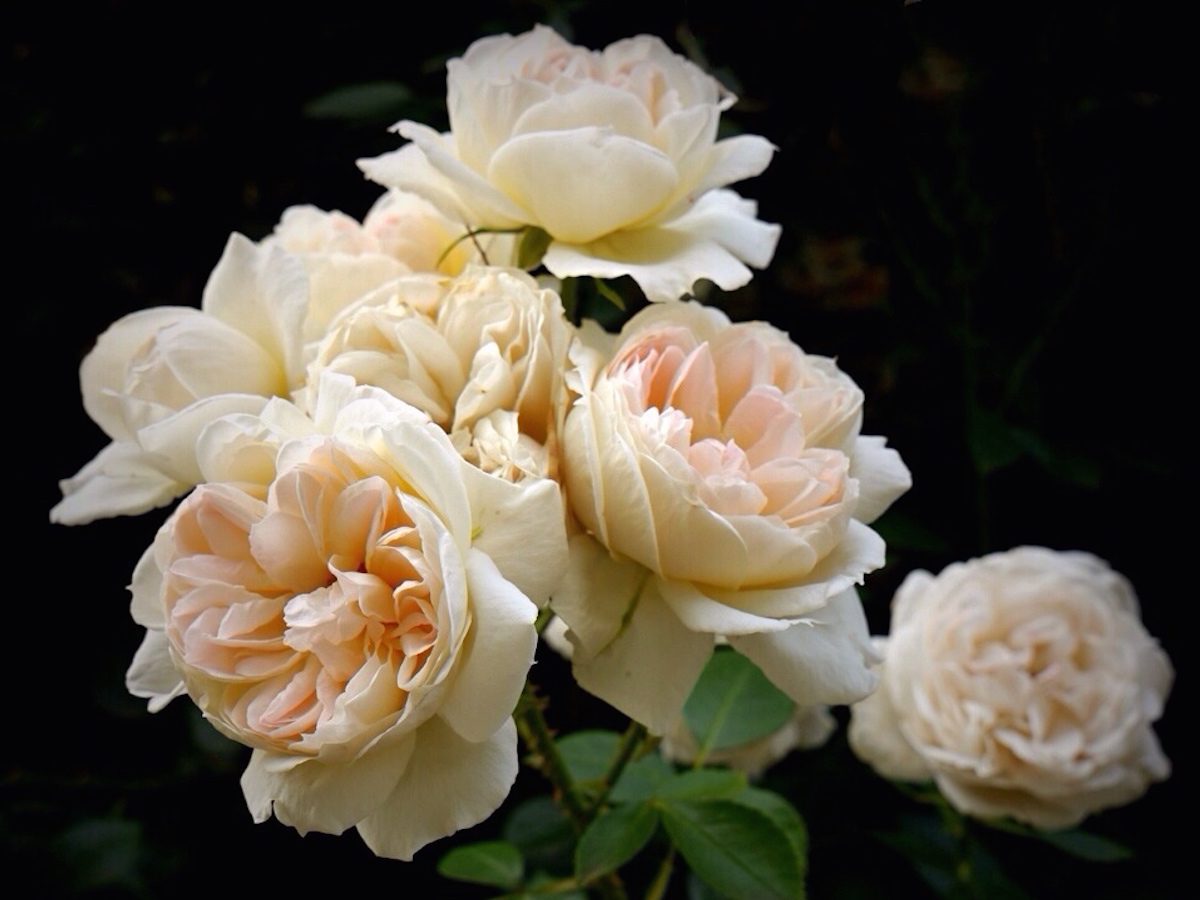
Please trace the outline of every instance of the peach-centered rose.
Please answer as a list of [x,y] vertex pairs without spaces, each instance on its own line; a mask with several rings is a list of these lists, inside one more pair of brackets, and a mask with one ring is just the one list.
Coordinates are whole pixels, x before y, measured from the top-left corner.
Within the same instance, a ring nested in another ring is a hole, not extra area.
[[259,821],[273,814],[299,829],[339,832],[355,824],[376,853],[408,859],[422,844],[483,819],[502,802],[517,771],[515,732],[510,718],[533,655],[535,602],[543,600],[561,572],[565,547],[558,487],[545,479],[520,486],[487,475],[461,460],[445,435],[416,410],[384,394],[332,374],[326,378],[325,407],[313,424],[280,400],[259,416],[222,419],[207,429],[200,448],[209,480],[184,499],[134,576],[134,613],[149,631],[128,678],[132,690],[159,705],[184,689],[221,732],[257,750],[242,781],[251,811]]
[[598,52],[571,45],[550,29],[540,26],[520,36],[498,35],[476,41],[463,56],[448,63],[447,98],[451,130],[443,135],[418,122],[402,121],[395,129],[414,143],[390,154],[359,162],[368,176],[382,184],[422,195],[463,226],[509,229],[541,227],[552,238],[544,263],[557,276],[633,277],[651,300],[674,300],[690,291],[696,279],[706,278],[729,290],[750,280],[748,265],[765,268],[774,252],[780,229],[757,220],[755,204],[722,187],[762,173],[775,150],[763,137],[745,135],[717,141],[720,114],[736,100],[718,82],[656,38],[644,35],[620,41]]
[[934,779],[945,797],[962,812],[984,818],[1007,816],[1046,829],[1070,827],[1097,810],[1130,802],[1170,771],[1150,724],[1161,715],[1173,676],[1169,660],[1139,620],[1137,599],[1129,583],[1095,556],[1025,547],[950,566],[936,577],[921,571],[911,574],[895,596],[891,635],[884,643],[881,689],[852,709],[851,746],[883,776],[904,780]]
[[[763,323],[732,324],[721,313],[689,303],[648,308],[630,321],[608,356],[577,347],[573,385],[578,395],[566,421],[562,446],[569,505],[589,535],[573,540],[572,576],[553,602],[577,642],[574,668],[583,685],[659,731],[671,727],[717,636],[725,636],[797,702],[806,705],[859,699],[871,686],[865,625],[851,587],[883,562],[883,541],[863,523],[878,516],[910,483],[906,467],[881,438],[860,437],[862,393],[831,360],[805,354],[781,332]],[[613,655],[634,651],[636,617],[654,608],[657,662],[671,670],[663,683],[627,677]],[[816,661],[813,640],[838,643],[833,667],[821,662],[823,681],[804,669]],[[613,590],[597,570],[610,566],[627,572],[630,591]]]

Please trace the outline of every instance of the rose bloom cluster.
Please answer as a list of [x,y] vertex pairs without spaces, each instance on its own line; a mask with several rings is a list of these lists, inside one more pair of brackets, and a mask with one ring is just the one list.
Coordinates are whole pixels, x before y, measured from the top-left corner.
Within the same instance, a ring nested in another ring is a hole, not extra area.
[[[449,133],[404,121],[396,129],[412,142],[359,166],[387,190],[362,222],[340,213],[296,206],[262,242],[232,236],[196,308],[161,307],[130,314],[104,332],[80,369],[84,408],[112,441],[63,486],[53,520],[72,525],[178,503],[132,575],[132,615],[147,632],[128,673],[128,688],[156,709],[185,693],[219,732],[254,749],[241,783],[254,819],[276,818],[304,832],[357,830],[376,854],[407,860],[426,843],[484,820],[504,801],[518,770],[514,712],[538,643],[536,623],[556,613],[579,685],[665,737],[673,757],[690,755],[681,708],[719,642],[750,659],[800,710],[785,733],[731,762],[757,772],[797,743],[820,743],[832,727],[825,706],[861,701],[876,687],[878,661],[854,587],[884,563],[884,542],[869,525],[912,484],[907,468],[882,437],[862,435],[864,394],[832,359],[806,353],[786,334],[763,322],[739,323],[685,298],[700,278],[732,290],[770,261],[779,232],[727,186],[764,170],[775,150],[763,137],[716,138],[722,112],[736,99],[702,70],[645,35],[593,52],[541,29],[483,39],[448,65]],[[614,335],[568,319],[553,276],[632,277],[652,303]],[[964,754],[914,726],[903,735],[937,766]],[[1073,747],[1094,745],[1087,704],[1118,703],[1098,695],[1074,712]],[[544,246],[542,280],[513,265],[529,243]],[[1111,779],[1079,777],[1109,803],[1122,796]],[[1143,781],[1163,771],[1148,750],[1136,769]],[[1105,640],[1123,636],[1115,606]],[[1128,702],[1152,719],[1145,693]]]

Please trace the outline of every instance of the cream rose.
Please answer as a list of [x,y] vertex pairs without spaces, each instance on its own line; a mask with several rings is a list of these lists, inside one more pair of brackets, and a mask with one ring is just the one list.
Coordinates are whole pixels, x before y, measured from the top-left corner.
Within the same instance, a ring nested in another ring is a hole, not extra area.
[[1161,715],[1173,676],[1170,661],[1140,622],[1136,597],[1129,583],[1096,556],[1024,547],[950,566],[936,577],[919,570],[908,577],[895,597],[890,638],[880,643],[885,655],[880,690],[854,708],[849,740],[858,755],[886,777],[904,780],[934,779],[944,796],[961,812],[984,818],[1007,816],[1046,830],[1071,827],[1098,810],[1130,802],[1170,771],[1150,724]]
[[202,435],[198,452],[207,481],[181,503],[140,563],[133,579],[133,616],[148,632],[127,677],[130,690],[158,707],[185,690],[219,731],[255,749],[241,785],[257,822],[272,815],[300,830],[339,833],[354,825],[376,854],[408,860],[425,843],[483,820],[502,803],[517,773],[516,732],[510,717],[534,654],[536,602],[544,602],[566,563],[558,485],[544,479],[519,486],[485,474],[461,460],[445,435],[420,412],[376,389],[355,387],[350,379],[329,374],[314,422],[283,400],[272,400],[260,416],[232,416],[214,422]]
[[403,121],[395,129],[413,143],[384,156],[359,162],[368,176],[381,184],[420,194],[464,226],[509,229],[536,226],[553,239],[543,262],[557,276],[633,277],[651,300],[674,300],[689,292],[697,279],[706,278],[729,290],[750,281],[748,265],[765,268],[773,254],[780,228],[758,221],[755,204],[722,187],[763,172],[775,149],[764,138],[747,135],[716,141],[720,113],[736,100],[717,81],[649,35],[622,40],[598,52],[570,45],[549,28],[539,26],[521,36],[499,35],[480,40],[448,65],[449,134],[441,134],[417,122]]
[[[363,225],[340,213],[299,206],[286,211],[274,234],[259,245],[233,234],[204,291],[202,308],[158,307],[127,315],[104,332],[80,369],[84,408],[113,441],[74,477],[61,482],[64,498],[52,511],[51,519],[64,524],[82,524],[99,517],[140,513],[171,501],[199,480],[193,445],[202,427],[226,413],[258,411],[269,396],[285,396],[304,385],[306,365],[333,318],[357,299],[425,266],[435,272],[437,259],[452,241],[450,223],[419,197],[393,192],[382,197]],[[474,256],[473,245],[455,249],[441,264],[445,272],[456,272]]]
[[588,534],[572,539],[572,571],[553,601],[576,646],[574,668],[581,685],[660,733],[669,733],[718,636],[724,636],[801,706],[860,699],[873,685],[866,624],[852,586],[884,562],[884,543],[867,525],[910,485],[908,470],[881,438],[860,437],[862,393],[830,360],[805,354],[781,332],[763,323],[731,324],[722,313],[693,304],[652,306],[630,320],[608,358],[576,345],[573,387],[579,395],[565,423],[562,461],[570,506]]
[[549,474],[556,466],[554,448],[565,396],[563,376],[572,327],[564,316],[560,298],[520,270],[472,266],[450,281],[413,277],[398,280],[388,292],[375,295],[342,314],[323,341],[309,370],[310,402],[315,402],[321,372],[334,371],[352,376],[358,383],[376,385],[422,410],[447,431],[466,457],[488,471],[504,472],[509,478]]

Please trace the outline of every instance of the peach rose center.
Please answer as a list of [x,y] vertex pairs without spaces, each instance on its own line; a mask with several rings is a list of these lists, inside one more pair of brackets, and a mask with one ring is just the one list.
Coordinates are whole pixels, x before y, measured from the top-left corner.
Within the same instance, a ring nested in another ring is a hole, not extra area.
[[233,484],[200,485],[181,506],[172,524],[173,549],[165,567],[164,593],[168,639],[190,678],[211,701],[205,708],[252,745],[295,749],[347,717],[346,704],[356,703],[354,715],[377,723],[399,713],[437,642],[440,577],[425,555],[417,529],[405,510],[397,477],[370,452],[327,439],[276,478],[265,501]]
[[755,340],[742,340],[733,327],[734,340],[697,341],[688,329],[672,326],[641,335],[611,362],[607,377],[618,386],[646,446],[666,446],[685,461],[700,499],[717,514],[776,516],[793,528],[806,525],[843,500],[850,461],[840,450],[808,446],[804,413],[780,385],[777,369],[767,364],[770,350]]

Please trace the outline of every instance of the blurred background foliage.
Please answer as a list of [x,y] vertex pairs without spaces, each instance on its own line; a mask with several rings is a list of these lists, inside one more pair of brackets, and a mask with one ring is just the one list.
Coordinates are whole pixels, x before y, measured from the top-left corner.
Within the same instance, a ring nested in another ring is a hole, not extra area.
[[[657,34],[715,74],[741,97],[726,127],[765,135],[781,148],[767,174],[738,188],[785,230],[773,265],[742,292],[710,297],[737,318],[768,318],[809,351],[835,356],[867,392],[866,433],[886,434],[914,472],[916,486],[879,525],[889,542],[889,565],[863,591],[874,631],[887,631],[889,597],[907,572],[1025,543],[1097,552],[1135,582],[1147,624],[1174,659],[1179,679],[1158,732],[1177,772],[1136,805],[1092,818],[1086,828],[1133,849],[1130,860],[1091,863],[1026,837],[973,828],[967,887],[955,880],[956,850],[935,809],[900,793],[853,760],[840,731],[824,749],[793,754],[767,778],[802,809],[811,837],[810,890],[813,897],[947,896],[1183,897],[1192,773],[1183,737],[1191,689],[1184,612],[1191,547],[1183,450],[1190,343],[1180,310],[1188,303],[1183,147],[1176,139],[1183,32],[1147,3],[1014,4],[811,2],[653,3],[616,0],[323,7],[319,12],[215,4],[182,8],[105,0],[85,5],[3,9],[3,149],[7,173],[6,329],[10,457],[5,483],[18,486],[2,652],[5,690],[0,818],[6,880],[35,896],[141,897],[243,892],[312,896],[324,889],[485,897],[486,891],[437,880],[435,861],[454,844],[502,834],[508,810],[545,789],[536,774],[523,774],[505,811],[468,835],[433,845],[408,866],[374,859],[359,841],[251,824],[237,782],[246,751],[221,739],[183,702],[152,718],[123,688],[123,672],[139,641],[122,586],[165,513],[66,530],[46,524],[56,487],[104,444],[79,407],[76,368],[97,334],[119,315],[154,304],[194,305],[231,229],[261,239],[287,206],[303,202],[362,216],[377,194],[352,163],[398,145],[385,127],[406,116],[444,127],[444,63],[481,35],[544,23],[593,48],[642,31]],[[564,730],[621,722],[571,684],[565,666],[543,650],[534,677],[552,695],[551,723]]]

